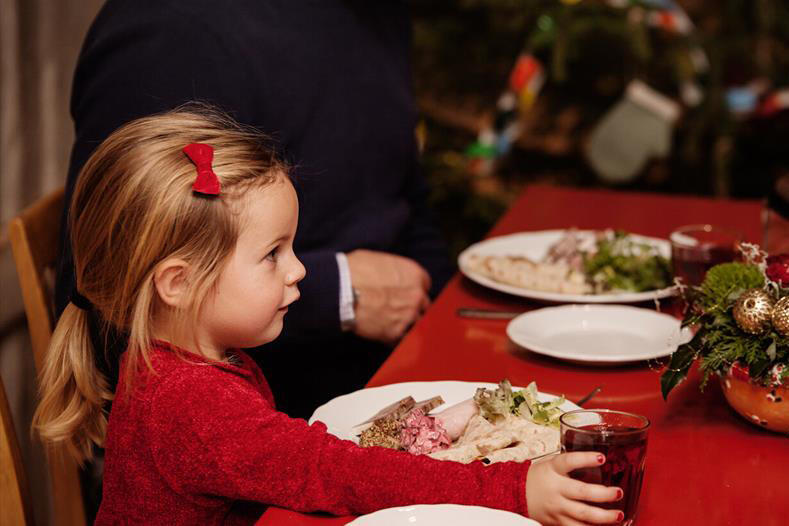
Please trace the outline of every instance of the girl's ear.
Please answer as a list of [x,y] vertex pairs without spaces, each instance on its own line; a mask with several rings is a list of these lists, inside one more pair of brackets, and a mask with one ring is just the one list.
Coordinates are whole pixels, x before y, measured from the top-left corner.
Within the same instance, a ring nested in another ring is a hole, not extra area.
[[159,297],[166,305],[176,308],[187,308],[189,279],[188,281],[189,265],[183,259],[171,258],[165,260],[158,265],[154,272],[153,278],[155,287]]

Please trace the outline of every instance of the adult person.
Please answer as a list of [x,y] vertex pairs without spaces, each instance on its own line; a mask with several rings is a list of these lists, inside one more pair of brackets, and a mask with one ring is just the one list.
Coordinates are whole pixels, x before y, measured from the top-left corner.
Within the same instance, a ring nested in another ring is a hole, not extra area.
[[[405,3],[396,0],[356,1],[324,0],[241,0],[230,2],[159,0],[108,0],[90,28],[76,68],[71,107],[76,133],[66,188],[68,200],[81,167],[97,145],[124,122],[198,100],[217,106],[241,122],[269,133],[293,168],[293,176],[300,193],[301,212],[295,249],[308,271],[300,287],[303,296],[290,310],[277,349],[257,356],[277,399],[289,401],[281,409],[293,416],[307,417],[316,406],[339,394],[361,388],[387,356],[392,346],[421,314],[451,273],[444,245],[426,207],[426,185],[418,170],[414,131],[416,121],[409,66],[410,24]],[[74,287],[70,245],[64,232],[55,298],[60,313]],[[111,357],[107,366],[112,369],[116,359]]]

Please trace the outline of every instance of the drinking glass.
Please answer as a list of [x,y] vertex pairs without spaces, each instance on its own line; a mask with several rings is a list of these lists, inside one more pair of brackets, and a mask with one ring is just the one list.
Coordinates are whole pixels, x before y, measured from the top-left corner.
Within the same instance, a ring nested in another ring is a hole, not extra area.
[[602,409],[569,411],[560,417],[561,444],[562,452],[591,451],[602,453],[606,458],[605,463],[600,466],[575,470],[569,474],[572,478],[589,483],[620,487],[623,492],[623,498],[615,502],[593,504],[606,509],[620,509],[624,514],[623,526],[629,526],[634,523],[638,501],[644,474],[648,431],[650,424],[646,417],[626,412]]
[[690,286],[696,286],[701,284],[708,269],[720,263],[733,261],[737,258],[739,245],[743,239],[741,233],[734,229],[707,224],[700,224],[680,227],[670,234],[670,238],[672,253],[672,263],[674,275],[682,279],[683,283]]

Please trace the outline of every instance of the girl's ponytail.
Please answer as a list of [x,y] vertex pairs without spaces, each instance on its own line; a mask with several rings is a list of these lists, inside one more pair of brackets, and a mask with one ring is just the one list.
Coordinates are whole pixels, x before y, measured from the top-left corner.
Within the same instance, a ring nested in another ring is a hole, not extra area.
[[64,449],[80,463],[92,457],[93,444],[102,445],[108,420],[104,410],[105,402],[113,399],[107,381],[97,368],[88,325],[88,312],[69,303],[61,316],[51,339],[40,376],[40,402],[33,417],[33,427],[40,435],[45,444]]

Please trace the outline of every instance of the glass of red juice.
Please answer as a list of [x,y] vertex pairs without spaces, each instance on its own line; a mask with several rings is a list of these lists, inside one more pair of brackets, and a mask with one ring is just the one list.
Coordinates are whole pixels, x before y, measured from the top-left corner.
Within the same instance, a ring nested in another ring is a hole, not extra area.
[[741,233],[734,229],[707,224],[683,226],[673,231],[670,236],[672,263],[674,275],[682,279],[683,283],[690,286],[697,286],[701,284],[709,268],[721,263],[734,261],[738,255],[738,248],[743,239]]
[[647,443],[647,436],[650,423],[646,417],[630,413],[603,409],[569,411],[560,417],[560,427],[562,452],[591,451],[602,453],[605,457],[605,463],[599,466],[574,470],[569,474],[572,478],[589,483],[620,487],[623,492],[623,497],[620,501],[591,504],[607,509],[618,509],[623,511],[624,519],[620,524],[627,526],[634,524],[637,506],[644,473]]

